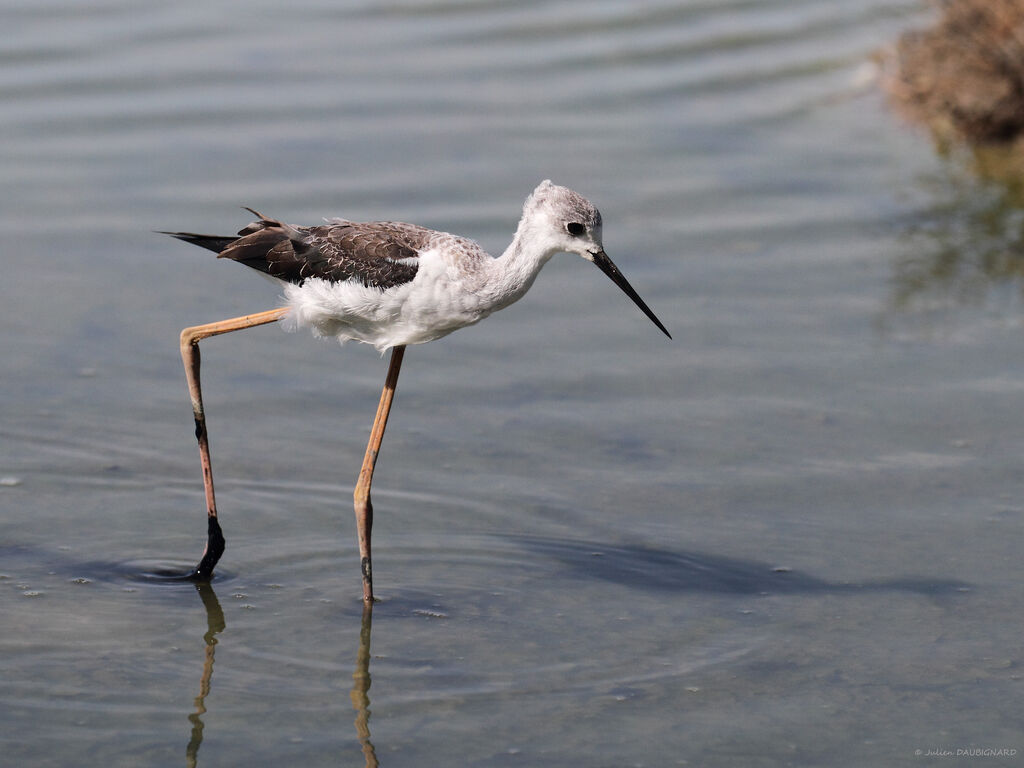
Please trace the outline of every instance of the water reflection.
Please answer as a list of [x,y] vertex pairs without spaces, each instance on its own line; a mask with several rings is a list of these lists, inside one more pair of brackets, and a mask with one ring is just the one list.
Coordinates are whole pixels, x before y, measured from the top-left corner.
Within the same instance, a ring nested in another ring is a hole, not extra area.
[[194,584],[207,613],[207,631],[204,635],[205,647],[205,655],[198,696],[193,700],[195,711],[187,716],[192,725],[191,734],[186,750],[187,766],[194,768],[197,764],[197,755],[202,742],[204,725],[200,716],[206,713],[205,700],[210,691],[213,669],[215,648],[218,642],[216,636],[224,630],[226,626],[223,610],[211,585],[207,582]]
[[355,727],[365,760],[365,765],[369,768],[375,768],[379,765],[370,736],[369,723],[370,714],[368,693],[371,683],[369,669],[372,616],[372,605],[363,605],[359,647],[356,659],[356,666],[353,676],[353,687],[350,695],[353,706],[356,712]]
[[907,249],[896,259],[892,301],[893,309],[902,312],[934,308],[984,304],[999,287],[1011,288],[1017,302],[1024,298],[1024,180],[1021,153],[993,147],[972,150],[940,147],[943,163],[941,170],[920,180],[920,186],[929,199],[926,210],[907,229]]
[[[202,716],[207,712],[205,701],[210,692],[218,636],[227,627],[223,610],[213,588],[208,581],[194,584],[207,615],[207,630],[204,635],[205,649],[203,666],[198,693],[193,702],[194,710],[187,716],[191,726],[190,738],[186,750],[186,763],[189,768],[195,768],[199,750],[203,740],[204,726]],[[356,715],[354,723],[366,766],[370,768],[375,768],[379,765],[369,731],[370,708],[369,691],[371,680],[369,669],[372,616],[372,606],[363,606],[356,663],[350,696]]]

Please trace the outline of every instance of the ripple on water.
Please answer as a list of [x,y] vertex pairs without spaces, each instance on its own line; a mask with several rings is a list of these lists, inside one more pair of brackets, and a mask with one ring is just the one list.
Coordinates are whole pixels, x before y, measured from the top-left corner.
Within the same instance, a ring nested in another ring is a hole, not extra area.
[[[190,561],[167,559],[137,559],[112,564],[111,571],[120,578],[133,582],[158,585],[162,584],[175,585],[196,583],[192,576],[197,563]],[[229,572],[223,569],[218,569],[211,580],[212,583],[225,583],[233,577]]]

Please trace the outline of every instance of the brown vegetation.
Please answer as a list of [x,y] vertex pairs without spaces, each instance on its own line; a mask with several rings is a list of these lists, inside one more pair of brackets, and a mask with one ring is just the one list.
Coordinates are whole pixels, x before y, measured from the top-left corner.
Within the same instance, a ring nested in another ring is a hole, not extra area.
[[974,143],[1008,143],[1024,136],[1024,0],[933,0],[939,11],[938,21],[929,28],[905,33],[885,58],[883,82],[893,105],[912,120],[926,124],[943,137],[955,137]]

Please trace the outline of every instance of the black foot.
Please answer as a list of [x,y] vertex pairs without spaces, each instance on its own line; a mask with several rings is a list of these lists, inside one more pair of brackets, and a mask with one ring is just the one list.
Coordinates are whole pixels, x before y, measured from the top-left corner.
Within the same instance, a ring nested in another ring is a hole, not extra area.
[[361,560],[361,571],[363,579],[364,595],[364,604],[368,605],[377,600],[373,595],[372,578],[372,567],[370,558],[364,556]]
[[208,517],[208,540],[205,552],[200,562],[190,576],[193,581],[209,581],[213,574],[214,569],[225,549],[226,542],[216,517]]

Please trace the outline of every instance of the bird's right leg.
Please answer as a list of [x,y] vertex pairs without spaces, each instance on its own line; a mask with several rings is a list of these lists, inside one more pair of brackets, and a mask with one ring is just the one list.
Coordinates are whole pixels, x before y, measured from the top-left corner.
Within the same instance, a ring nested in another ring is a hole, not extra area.
[[372,581],[371,532],[373,520],[373,511],[370,492],[374,470],[395,392],[405,349],[405,345],[393,347],[387,375],[358,480],[354,492],[354,505],[361,565],[364,604],[371,605],[374,601]]
[[262,325],[278,320],[288,311],[285,307],[222,321],[186,328],[181,332],[180,347],[195,419],[195,433],[199,445],[208,517],[208,535],[206,548],[200,561],[191,574],[191,579],[208,581],[225,548],[225,541],[217,517],[208,438],[200,384],[200,360],[199,341],[208,337]]

